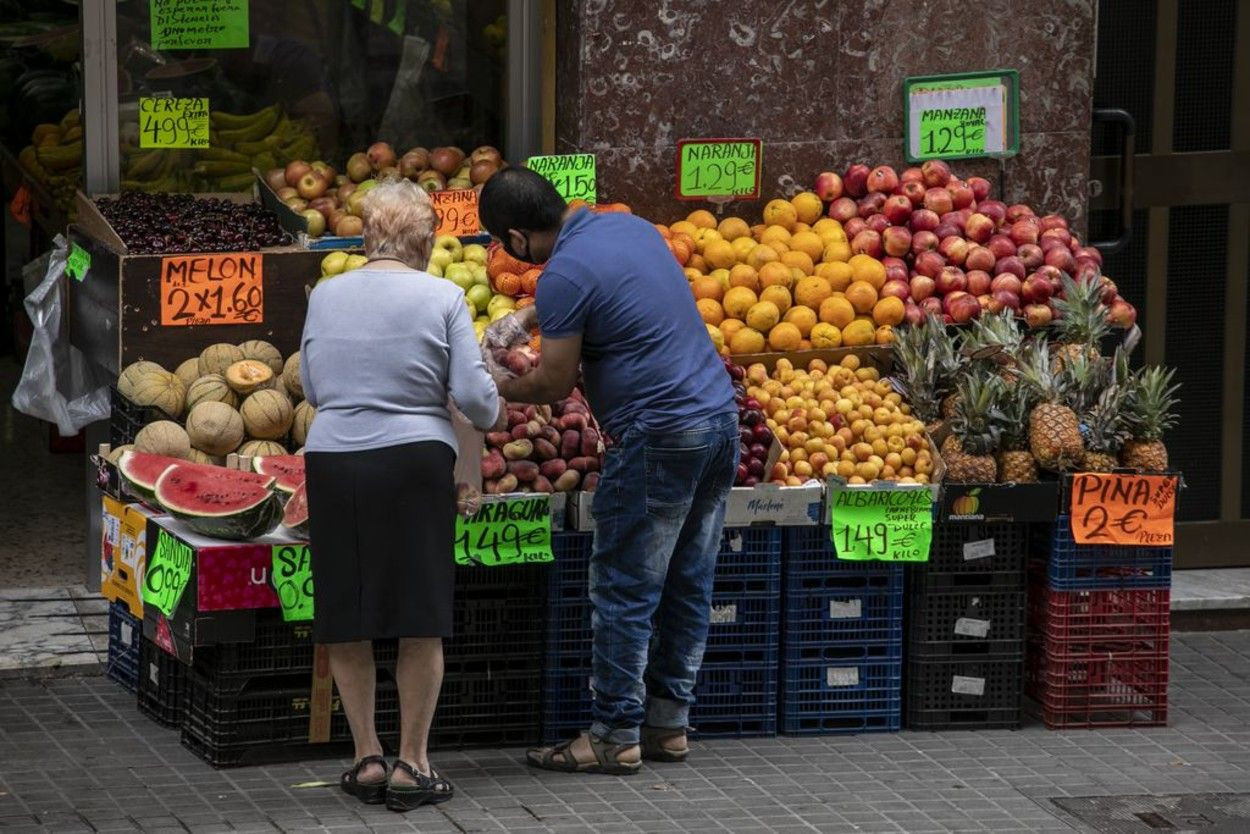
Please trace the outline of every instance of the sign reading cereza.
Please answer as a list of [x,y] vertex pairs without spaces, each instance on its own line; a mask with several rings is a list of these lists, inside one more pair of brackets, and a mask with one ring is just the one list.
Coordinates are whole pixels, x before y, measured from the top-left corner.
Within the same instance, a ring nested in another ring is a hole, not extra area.
[[964,159],[982,157],[1005,158],[1019,152],[1018,74],[1013,70],[995,70],[985,72],[906,78],[903,85],[905,155],[908,162],[916,163],[937,159]]
[[722,198],[751,200],[759,198],[762,162],[762,143],[761,139],[738,138],[730,139],[679,140],[677,151],[677,173],[675,197],[685,200],[705,200],[709,198]]
[[144,97],[139,99],[140,126],[140,148],[208,148],[210,143],[209,98]]

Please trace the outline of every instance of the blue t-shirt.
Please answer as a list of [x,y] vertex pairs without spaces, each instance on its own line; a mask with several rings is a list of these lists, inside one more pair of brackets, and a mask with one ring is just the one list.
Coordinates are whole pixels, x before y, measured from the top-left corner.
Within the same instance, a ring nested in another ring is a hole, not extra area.
[[627,213],[595,214],[583,208],[567,218],[537,287],[536,306],[543,338],[560,338],[582,333],[582,368],[586,391],[594,414],[611,436],[619,438],[633,424],[650,431],[680,430],[722,413],[736,413],[732,385],[698,312],[687,280],[658,231],[648,221]]

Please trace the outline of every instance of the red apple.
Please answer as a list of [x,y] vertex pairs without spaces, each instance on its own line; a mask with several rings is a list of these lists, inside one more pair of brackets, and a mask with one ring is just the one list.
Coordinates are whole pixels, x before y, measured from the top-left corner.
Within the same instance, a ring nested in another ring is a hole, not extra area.
[[855,216],[846,221],[843,225],[844,231],[848,239],[853,239],[856,234],[868,228],[866,221],[862,218]]
[[996,229],[1004,225],[1006,217],[1006,205],[1000,201],[992,200],[978,200],[977,205],[977,211],[989,217],[994,221]]
[[918,325],[924,321],[925,314],[923,308],[915,303],[909,301],[905,303],[905,321],[910,325]]
[[284,186],[277,190],[276,194],[281,201],[286,202],[294,198],[299,198],[299,194],[296,188],[289,186]]
[[887,218],[882,214],[878,213],[868,217],[866,221],[866,227],[881,234],[885,229],[890,228],[890,224]]
[[892,225],[900,226],[908,222],[913,212],[913,203],[908,197],[901,195],[887,197],[881,211]]
[[912,166],[905,169],[899,176],[900,184],[904,184],[908,182],[918,182],[923,184],[923,174],[922,169],[918,166]]
[[371,145],[365,152],[373,172],[380,173],[384,168],[396,166],[398,158],[392,146],[385,142],[378,141]]
[[911,298],[918,302],[922,301],[934,295],[936,291],[936,282],[931,278],[927,276],[918,274],[910,278],[909,286]]
[[1009,236],[1000,234],[996,234],[991,237],[987,243],[987,248],[995,255],[996,259],[1013,255],[1018,254],[1017,246]]
[[1137,314],[1135,307],[1122,299],[1117,299],[1110,306],[1107,312],[1107,320],[1112,326],[1126,329],[1135,325]]
[[1071,234],[1066,228],[1052,227],[1041,232],[1040,240],[1054,239],[1060,242],[1066,247],[1070,245],[1072,238]]
[[300,160],[295,160],[287,164],[284,174],[286,184],[291,187],[296,187],[301,179],[312,170],[311,166],[307,163]]
[[1044,263],[1044,254],[1042,249],[1035,244],[1023,244],[1019,248],[1017,253],[1023,262],[1027,270],[1032,271]]
[[867,181],[867,187],[870,192],[891,193],[899,184],[898,175],[892,167],[887,165],[880,165],[870,171]]
[[1050,283],[1038,273],[1034,273],[1023,281],[1020,296],[1028,304],[1044,303],[1054,294]]
[[1100,279],[1101,295],[1100,297],[1102,302],[1107,305],[1113,304],[1119,297],[1118,292],[1118,288],[1114,282],[1109,278],[1103,275]]
[[943,188],[935,188],[931,187],[926,192],[924,198],[924,207],[935,212],[940,216],[955,209],[950,192]]
[[947,187],[951,195],[953,204],[956,209],[960,209],[971,206],[974,201],[974,195],[972,190],[966,183],[960,182],[951,182]]
[[859,216],[866,219],[876,213],[880,213],[888,196],[879,192],[871,192],[857,201],[857,208]]
[[1039,226],[1035,220],[1028,218],[1021,218],[1011,224],[1009,234],[1011,238],[1017,245],[1032,244],[1038,243],[1040,232]]
[[993,234],[995,227],[994,221],[984,213],[976,212],[969,217],[965,224],[965,234],[967,238],[978,243],[983,243],[989,240]]
[[1023,282],[1016,276],[1010,273],[1001,273],[993,278],[990,287],[991,292],[1007,291],[1019,296],[1022,291]]
[[901,184],[897,192],[907,198],[913,207],[922,206],[926,189],[922,182],[911,180]]
[[1007,208],[1006,218],[1007,222],[1014,222],[1023,217],[1031,217],[1035,216],[1033,210],[1027,204],[1013,204]]
[[1043,264],[1034,272],[1048,282],[1052,289],[1052,294],[1058,294],[1061,290],[1064,273],[1056,267],[1047,264]]
[[1006,290],[1000,290],[994,292],[992,296],[1002,307],[1009,308],[1014,311],[1019,310],[1020,306],[1020,299],[1017,294]]
[[1102,253],[1095,247],[1089,246],[1082,247],[1078,257],[1087,257],[1096,261],[1100,267],[1103,263]]
[[908,281],[887,281],[882,287],[879,293],[879,297],[893,296],[905,301],[909,299],[911,291]]
[[1021,259],[1015,255],[1000,258],[995,264],[994,274],[1000,274],[1005,272],[1014,274],[1023,280],[1027,273]]
[[922,164],[921,170],[924,183],[930,188],[945,187],[951,178],[950,167],[942,160],[931,160]]
[[268,170],[264,176],[265,181],[271,190],[276,192],[287,186],[285,178],[285,168],[273,168]]
[[868,166],[861,164],[854,164],[847,169],[842,178],[843,182],[844,193],[854,198],[863,197],[867,192],[867,180],[871,171]]
[[965,290],[955,290],[943,296],[941,301],[944,312],[949,313],[952,305],[959,299],[963,297],[971,297]]
[[943,268],[936,280],[937,291],[945,296],[955,292],[968,290],[968,286],[966,276],[963,270],[956,266],[951,265]]
[[973,212],[962,210],[954,210],[941,216],[940,220],[942,224],[950,224],[955,226],[962,232],[965,228],[967,220]]
[[1050,214],[1041,218],[1040,222],[1040,226],[1043,232],[1050,229],[1057,228],[1066,230],[1070,228],[1067,221],[1062,215]]
[[982,311],[981,303],[972,295],[964,294],[955,298],[949,306],[948,311],[954,322],[958,324],[966,323],[978,317]]
[[989,195],[992,187],[990,181],[981,177],[970,177],[967,181],[968,186],[972,189],[975,199],[979,206]]
[[835,198],[830,205],[827,213],[829,217],[843,223],[857,216],[858,212],[858,208],[856,202],[852,198],[843,196],[844,197]]
[[854,236],[851,241],[850,247],[853,254],[865,254],[878,259],[882,256],[883,252],[881,235],[877,232],[870,229],[865,229]]
[[932,231],[937,228],[940,222],[939,214],[927,208],[921,208],[912,213],[909,224],[913,232]]
[[830,202],[842,196],[843,190],[843,184],[841,176],[833,172],[826,171],[817,175],[814,187],[814,191],[823,202]]
[[905,226],[889,226],[881,233],[884,251],[889,255],[896,257],[902,257],[911,252],[912,234]]
[[924,230],[920,231],[915,231],[912,238],[912,251],[913,255],[918,256],[923,252],[928,251],[936,251],[940,242],[939,239],[933,231]]
[[939,244],[938,252],[944,256],[949,264],[960,266],[964,264],[970,245],[964,238],[957,236],[951,236],[942,239]]
[[928,277],[936,281],[946,264],[945,258],[936,251],[925,250],[916,256],[914,269],[917,273]]
[[1064,248],[1056,247],[1052,247],[1044,253],[1044,262],[1057,268],[1070,275],[1074,274],[1076,270],[1075,260],[1070,251]]
[[887,256],[881,260],[886,270],[886,281],[900,280],[907,281],[909,275],[907,266],[902,257]]
[[972,270],[977,270],[988,271],[992,269],[997,261],[997,257],[985,246],[975,245],[970,247],[965,260],[965,268]]
[[1066,251],[1070,251],[1063,241],[1056,237],[1052,236],[1053,237],[1044,237],[1039,240],[1039,244],[1044,252],[1054,248],[1064,249]]
[[323,196],[309,201],[308,208],[321,212],[325,218],[329,227],[333,227],[330,221],[331,213],[337,209],[337,205],[334,197]]
[[1040,303],[1030,303],[1025,306],[1023,311],[1025,319],[1030,328],[1040,328],[1048,325],[1053,321],[1054,315],[1052,310],[1048,305]]
[[954,236],[962,236],[962,229],[954,223],[949,221],[946,221],[939,224],[939,226],[934,230],[934,234],[938,236],[939,240]]
[[925,315],[932,315],[943,316],[945,312],[943,308],[942,300],[935,295],[926,298],[920,302],[921,308]]
[[978,296],[990,293],[992,281],[991,276],[986,272],[982,270],[969,270],[965,275],[967,283],[967,291],[972,294]]

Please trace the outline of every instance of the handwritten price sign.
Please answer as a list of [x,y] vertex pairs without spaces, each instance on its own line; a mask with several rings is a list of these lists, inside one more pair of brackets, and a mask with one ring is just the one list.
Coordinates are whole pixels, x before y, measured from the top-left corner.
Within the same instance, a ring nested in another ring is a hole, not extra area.
[[438,220],[437,235],[470,236],[479,234],[481,229],[478,211],[478,192],[472,189],[455,189],[433,192],[430,196]]
[[152,47],[157,50],[245,48],[249,46],[249,0],[150,0],[150,36]]
[[140,148],[208,148],[210,143],[209,99],[205,98],[139,98]]
[[717,139],[713,140],[681,140],[677,152],[677,179],[676,198],[688,200],[722,197],[737,199],[755,199],[759,198],[762,155],[762,141],[758,139]]
[[1079,544],[1167,547],[1173,546],[1176,497],[1179,481],[1178,476],[1082,473],[1073,477],[1070,515],[1074,541]]
[[932,494],[928,488],[866,489],[834,488],[831,493],[832,509],[831,535],[838,559],[862,561],[866,560],[928,562],[932,533]]
[[142,586],[142,597],[145,605],[153,605],[167,617],[171,616],[178,605],[188,584],[194,561],[194,553],[191,546],[179,541],[164,530],[158,528],[157,540],[153,551],[149,556]]
[[234,253],[230,254],[163,257],[161,269],[161,324],[166,326],[259,323],[264,321],[263,256],[258,253]]
[[554,561],[551,544],[550,498],[545,495],[485,503],[475,515],[467,519],[458,514],[456,518],[455,559],[458,564],[493,566],[547,562]]
[[288,622],[312,620],[314,610],[314,590],[309,548],[305,545],[278,545],[272,547],[272,580],[280,602],[284,621]]
[[581,200],[594,205],[597,201],[596,161],[594,154],[571,154],[529,157],[525,166],[540,174],[553,183],[557,190],[566,201]]
[[959,159],[989,156],[1002,157],[1014,155],[1019,150],[1018,74],[1010,69],[987,72],[905,78],[904,82],[905,154],[908,162],[921,162],[932,159]]

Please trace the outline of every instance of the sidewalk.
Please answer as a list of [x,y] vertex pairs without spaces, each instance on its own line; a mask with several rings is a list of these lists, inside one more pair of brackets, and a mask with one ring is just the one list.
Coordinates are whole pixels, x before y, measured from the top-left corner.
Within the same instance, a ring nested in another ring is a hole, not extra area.
[[[444,752],[433,758],[459,789],[454,802],[402,816],[356,803],[331,786],[305,786],[309,782],[335,781],[345,763],[332,761],[215,772],[181,747],[176,732],[159,728],[138,714],[131,698],[104,677],[0,678],[0,831],[286,832],[365,831],[474,832],[573,832],[732,831],[736,832],[1167,831],[1172,819],[1193,815],[1178,799],[1154,800],[1175,795],[1242,793],[1241,797],[1195,797],[1194,802],[1212,821],[1226,820],[1220,831],[1250,831],[1250,631],[1175,635],[1170,727],[1159,729],[1050,732],[1033,723],[1021,731],[966,732],[788,738],[697,743],[691,764],[653,766],[629,779],[537,773],[520,763],[520,750]],[[1119,822],[1092,825],[1099,803],[1065,797],[1138,797],[1113,814]]]

